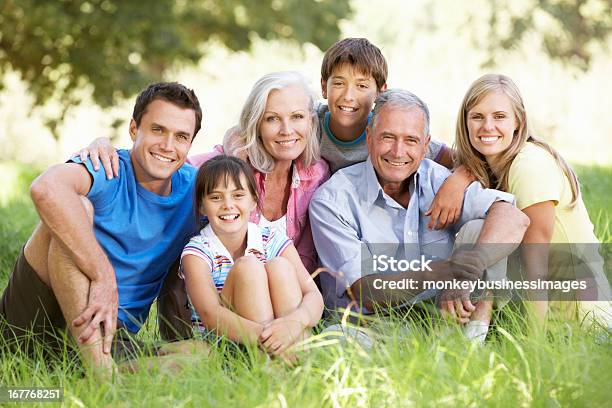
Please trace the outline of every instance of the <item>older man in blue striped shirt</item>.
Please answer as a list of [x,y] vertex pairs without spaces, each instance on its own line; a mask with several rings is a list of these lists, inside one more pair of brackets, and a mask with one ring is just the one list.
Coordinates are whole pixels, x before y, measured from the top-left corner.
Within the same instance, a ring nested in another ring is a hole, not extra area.
[[[511,253],[521,241],[528,224],[528,218],[515,207],[513,195],[491,189],[484,189],[477,181],[470,184],[465,192],[460,219],[454,226],[441,230],[427,228],[431,216],[425,215],[436,194],[450,173],[446,168],[424,158],[430,138],[428,108],[417,96],[405,90],[389,90],[380,94],[376,101],[372,120],[367,130],[368,160],[338,171],[316,193],[309,207],[313,237],[321,263],[329,272],[321,275],[321,283],[326,306],[330,309],[346,307],[352,300],[362,312],[409,304],[435,296],[436,291],[424,290],[424,281],[459,280],[477,280]],[[462,323],[477,319],[488,327],[492,302],[481,301],[474,305],[465,291],[438,303],[442,309],[452,314]],[[437,262],[427,262],[422,270],[399,271],[388,261],[404,261],[404,266],[418,266],[413,262],[423,255]],[[452,250],[456,237],[468,234],[476,245],[468,250]],[[401,288],[401,290],[379,290],[383,285],[387,288]],[[488,246],[489,243],[508,243],[503,246]],[[469,223],[479,219],[481,223]]]

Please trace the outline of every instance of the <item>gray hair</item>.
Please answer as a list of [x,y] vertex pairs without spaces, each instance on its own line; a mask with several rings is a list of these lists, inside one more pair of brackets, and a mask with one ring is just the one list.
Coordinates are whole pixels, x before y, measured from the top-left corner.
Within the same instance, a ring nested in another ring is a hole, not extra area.
[[430,117],[429,110],[426,104],[418,97],[410,91],[399,89],[390,89],[379,94],[375,101],[375,106],[373,110],[373,115],[370,124],[372,128],[375,126],[375,122],[380,112],[385,105],[402,108],[413,108],[415,107],[419,109],[423,112],[425,121],[424,132],[425,137],[429,135]]
[[292,85],[298,85],[303,89],[308,99],[308,108],[310,123],[310,130],[306,142],[306,146],[300,157],[303,166],[307,167],[320,158],[320,147],[317,135],[318,129],[318,119],[316,109],[316,97],[304,76],[296,71],[283,71],[266,74],[255,83],[244,105],[240,116],[237,134],[226,151],[233,155],[240,156],[240,152],[245,152],[253,166],[261,172],[268,173],[274,169],[275,163],[274,159],[266,150],[261,140],[259,129],[263,116],[270,92],[274,90],[282,89]]

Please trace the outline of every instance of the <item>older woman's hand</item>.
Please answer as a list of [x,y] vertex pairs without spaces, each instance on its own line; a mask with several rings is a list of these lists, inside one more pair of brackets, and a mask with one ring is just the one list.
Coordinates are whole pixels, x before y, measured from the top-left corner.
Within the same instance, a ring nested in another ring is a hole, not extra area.
[[118,176],[119,172],[119,160],[117,152],[115,148],[111,143],[109,138],[101,137],[96,139],[88,146],[76,152],[73,156],[80,156],[81,161],[85,162],[89,156],[95,171],[99,170],[100,164],[101,162],[108,180]]

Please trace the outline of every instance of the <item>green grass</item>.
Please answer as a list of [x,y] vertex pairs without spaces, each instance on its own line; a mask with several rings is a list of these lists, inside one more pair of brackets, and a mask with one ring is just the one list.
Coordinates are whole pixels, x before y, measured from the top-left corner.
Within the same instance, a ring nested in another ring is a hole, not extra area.
[[[597,328],[588,330],[573,322],[554,322],[545,336],[530,334],[516,307],[508,307],[496,320],[496,325],[482,349],[465,341],[457,329],[442,324],[393,318],[379,323],[373,331],[377,339],[374,350],[367,352],[354,342],[340,344],[329,338],[316,335],[310,344],[312,349],[294,369],[276,361],[266,362],[266,357],[256,351],[236,352],[222,346],[207,356],[186,357],[181,372],[173,373],[162,367],[144,370],[140,373],[122,375],[113,382],[101,382],[85,375],[74,357],[67,353],[46,362],[42,357],[29,358],[0,345],[0,386],[63,387],[67,406],[310,406],[418,406],[425,405],[448,406],[609,406],[609,376],[612,371],[612,343],[596,342],[605,333]],[[0,170],[12,169],[11,188],[0,193],[0,287],[4,287],[18,251],[33,229],[37,218],[27,195],[27,187],[36,172],[20,166],[0,164]],[[583,194],[598,236],[604,242],[612,242],[609,225],[612,187],[612,168],[578,167]],[[155,326],[151,320],[141,336],[149,341],[155,338]]]

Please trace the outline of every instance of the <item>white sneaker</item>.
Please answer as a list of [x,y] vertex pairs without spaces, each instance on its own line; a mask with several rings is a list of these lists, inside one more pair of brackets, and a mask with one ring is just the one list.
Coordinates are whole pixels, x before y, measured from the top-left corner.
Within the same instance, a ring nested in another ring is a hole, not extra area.
[[478,320],[473,320],[465,324],[463,328],[463,332],[466,338],[471,341],[479,345],[483,345],[485,341],[489,328],[489,324],[483,322]]
[[339,338],[345,339],[351,339],[355,341],[359,344],[366,350],[370,350],[373,345],[373,341],[369,335],[366,332],[359,328],[354,326],[344,326],[340,324],[333,324],[324,329],[321,333],[337,333]]

